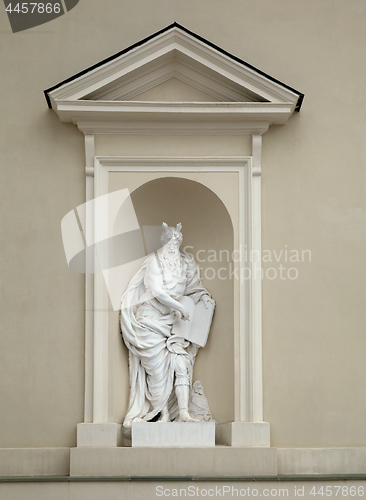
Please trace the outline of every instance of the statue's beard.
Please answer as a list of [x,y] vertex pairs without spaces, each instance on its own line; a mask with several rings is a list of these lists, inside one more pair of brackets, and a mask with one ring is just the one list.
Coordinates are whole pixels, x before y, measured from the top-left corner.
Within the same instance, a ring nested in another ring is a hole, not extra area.
[[163,266],[163,270],[168,270],[173,277],[179,278],[181,274],[181,263],[180,259],[181,257],[179,249],[180,243],[181,242],[177,243],[168,243],[161,249],[160,254],[160,259]]

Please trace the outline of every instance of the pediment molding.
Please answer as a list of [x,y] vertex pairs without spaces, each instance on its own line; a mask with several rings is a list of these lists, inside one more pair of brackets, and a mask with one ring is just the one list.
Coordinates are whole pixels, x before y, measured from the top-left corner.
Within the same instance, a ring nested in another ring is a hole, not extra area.
[[[45,91],[46,98],[50,107],[59,115],[61,121],[76,123],[90,121],[97,122],[116,121],[130,124],[136,128],[142,120],[154,123],[167,120],[175,124],[179,122],[199,121],[202,125],[221,120],[227,128],[229,122],[234,127],[239,124],[258,122],[268,124],[284,124],[292,114],[300,109],[303,94],[282,83],[198,36],[175,23],[161,31],[83,72]],[[139,95],[173,78],[179,80],[212,97],[215,102],[134,101]]]

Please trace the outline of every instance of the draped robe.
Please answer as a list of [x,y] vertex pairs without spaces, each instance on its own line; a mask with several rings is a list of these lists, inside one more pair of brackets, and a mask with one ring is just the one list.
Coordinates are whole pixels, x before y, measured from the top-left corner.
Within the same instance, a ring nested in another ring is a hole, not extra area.
[[198,350],[198,346],[186,340],[171,333],[171,329],[176,317],[172,309],[159,302],[159,297],[154,297],[146,284],[146,277],[151,259],[158,259],[158,263],[162,273],[165,292],[178,301],[185,295],[190,296],[196,304],[204,294],[210,296],[208,291],[203,287],[200,279],[198,266],[192,257],[185,254],[180,253],[180,276],[174,277],[164,272],[164,266],[156,253],[147,258],[140,270],[134,275],[121,299],[121,329],[124,342],[129,350],[130,394],[128,410],[123,425],[128,428],[134,420],[151,420],[168,404],[170,411],[171,418],[175,418],[178,412],[178,405],[173,387],[182,383],[185,369],[188,382],[191,386],[194,361]]

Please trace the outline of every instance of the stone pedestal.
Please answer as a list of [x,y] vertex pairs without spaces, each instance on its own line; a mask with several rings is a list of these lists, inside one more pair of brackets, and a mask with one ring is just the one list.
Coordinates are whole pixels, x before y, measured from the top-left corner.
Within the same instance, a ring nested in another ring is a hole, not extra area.
[[156,422],[152,423],[146,422],[134,422],[131,429],[132,447],[167,447],[171,448],[178,447],[215,447],[215,422]]
[[266,422],[229,422],[231,423],[220,424],[216,426],[216,443],[229,446],[252,447],[270,447],[270,424]]
[[113,447],[122,446],[122,424],[112,423],[81,423],[77,425],[77,447]]

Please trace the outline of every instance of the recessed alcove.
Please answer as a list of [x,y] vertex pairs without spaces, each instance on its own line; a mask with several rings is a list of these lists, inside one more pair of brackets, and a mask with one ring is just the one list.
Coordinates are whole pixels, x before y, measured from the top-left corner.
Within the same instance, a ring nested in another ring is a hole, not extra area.
[[[220,197],[202,183],[194,180],[180,177],[171,177],[170,175],[145,182],[131,192],[131,199],[136,213],[140,228],[147,226],[160,226],[163,221],[174,226],[179,222],[184,226],[182,230],[184,238],[181,250],[188,246],[187,251],[195,256],[199,264],[203,283],[215,298],[217,306],[207,345],[198,352],[193,375],[194,380],[201,380],[214,417],[218,423],[233,421],[235,412],[234,393],[234,334],[238,329],[234,316],[234,280],[230,273],[233,265],[232,258],[234,248],[234,228],[229,212]],[[112,340],[110,353],[113,357],[113,384],[111,401],[113,401],[113,422],[121,421],[126,413],[129,393],[128,354],[121,337],[118,321],[118,312],[110,311],[109,316],[109,334]],[[109,192],[128,185],[128,180],[123,172],[109,174]],[[237,175],[231,172],[231,179],[227,174],[223,176],[222,182],[233,183]],[[142,182],[142,173],[138,182]]]

